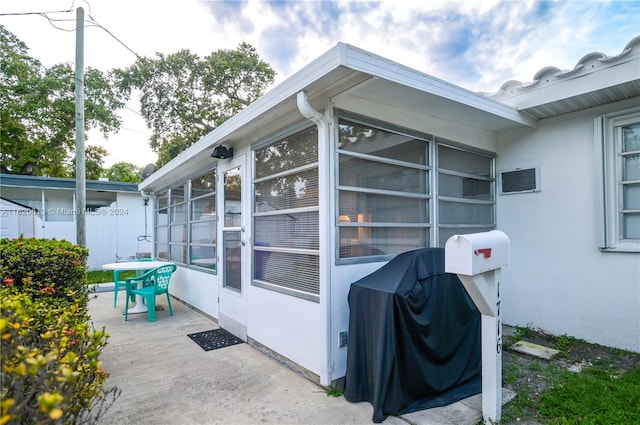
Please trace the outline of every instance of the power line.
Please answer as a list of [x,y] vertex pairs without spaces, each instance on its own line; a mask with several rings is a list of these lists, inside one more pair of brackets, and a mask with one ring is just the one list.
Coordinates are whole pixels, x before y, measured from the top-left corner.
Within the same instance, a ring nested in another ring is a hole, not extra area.
[[[48,16],[51,14],[66,13],[73,12],[74,0],[69,9],[65,10],[50,11],[44,12],[26,12],[4,13],[0,13],[0,16],[30,16],[35,15],[43,17],[48,21],[50,25],[59,30],[67,32],[72,32],[76,31],[75,27],[71,29],[65,29],[53,23],[56,22],[75,22],[75,18],[71,19],[58,19]],[[85,25],[85,27],[96,26],[104,31],[115,40],[131,53],[138,59],[143,59],[143,57],[136,52],[120,39],[116,36],[108,29],[96,21],[91,14],[91,6],[89,2],[85,0],[82,1],[87,4],[89,11],[87,15],[92,25]]]

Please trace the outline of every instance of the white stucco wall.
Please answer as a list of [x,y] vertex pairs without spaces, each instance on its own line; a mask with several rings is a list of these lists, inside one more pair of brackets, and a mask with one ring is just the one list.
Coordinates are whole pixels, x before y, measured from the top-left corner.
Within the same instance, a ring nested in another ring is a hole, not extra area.
[[212,317],[218,319],[218,307],[219,279],[218,275],[186,268],[184,267],[178,267],[172,278],[169,289],[170,294]]
[[630,107],[629,102],[622,102],[614,106],[597,108],[539,122],[538,128],[504,132],[498,136],[498,169],[541,166],[542,190],[537,193],[497,195],[497,227],[507,234],[511,241],[511,265],[503,271],[502,302],[505,323],[542,329],[556,335],[565,334],[608,346],[640,351],[640,254],[602,252],[597,248],[596,231],[596,205],[593,119],[602,114]]
[[38,236],[38,232],[41,226],[41,222],[36,210],[24,207],[6,200],[0,198],[0,238],[17,238],[21,236],[28,238]]
[[323,373],[323,350],[325,350],[325,341],[321,319],[321,304],[253,286],[250,286],[247,304],[247,328],[248,336],[265,346],[319,376]]

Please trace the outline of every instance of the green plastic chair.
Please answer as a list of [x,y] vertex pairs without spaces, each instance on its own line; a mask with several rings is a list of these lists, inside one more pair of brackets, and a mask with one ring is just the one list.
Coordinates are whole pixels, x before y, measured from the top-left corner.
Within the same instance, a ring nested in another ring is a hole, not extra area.
[[[113,272],[114,278],[114,308],[116,307],[117,303],[118,292],[121,287],[125,287],[126,283],[125,281],[120,279],[120,274],[126,271],[124,270],[116,270]],[[153,258],[138,258],[133,261],[153,261]],[[147,272],[149,270],[144,270],[143,273]],[[134,298],[131,299],[134,301]]]
[[[166,294],[170,315],[173,315],[173,313],[168,289],[171,277],[177,268],[175,264],[167,264],[151,270],[140,276],[131,278],[127,278],[125,286],[127,293],[125,309],[125,322],[128,318],[129,300],[131,296],[140,295],[144,300],[147,307],[148,316],[148,320],[153,323],[156,319],[156,313],[155,309],[156,303],[156,296]],[[153,285],[137,288],[137,282],[144,282],[148,280],[153,281]]]

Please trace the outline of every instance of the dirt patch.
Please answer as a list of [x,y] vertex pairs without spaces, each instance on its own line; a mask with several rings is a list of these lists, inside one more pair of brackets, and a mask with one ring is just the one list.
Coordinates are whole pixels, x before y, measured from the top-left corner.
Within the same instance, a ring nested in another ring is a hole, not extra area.
[[[503,407],[502,424],[535,425],[545,423],[543,418],[539,415],[537,408],[541,392],[553,385],[557,379],[559,370],[567,370],[577,373],[588,367],[594,367],[609,371],[609,373],[617,375],[631,370],[640,366],[640,354],[610,348],[588,343],[584,341],[564,336],[558,337],[527,329],[518,329],[511,335],[505,335],[504,340],[506,349],[503,353],[503,385],[517,393],[515,399]],[[562,351],[550,360],[545,360],[513,351],[507,348],[519,340],[524,340]]]

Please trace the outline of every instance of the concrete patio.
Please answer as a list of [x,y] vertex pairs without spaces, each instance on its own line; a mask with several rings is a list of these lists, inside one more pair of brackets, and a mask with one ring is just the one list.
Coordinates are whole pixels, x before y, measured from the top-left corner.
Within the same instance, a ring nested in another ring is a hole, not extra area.
[[[99,423],[120,425],[137,424],[370,424],[373,411],[370,403],[350,403],[342,397],[328,396],[325,390],[262,352],[245,343],[206,352],[190,339],[186,334],[217,328],[215,321],[189,308],[178,300],[172,299],[174,315],[170,317],[165,298],[158,297],[158,304],[164,307],[164,311],[157,311],[157,322],[148,322],[146,314],[130,315],[128,323],[123,320],[124,294],[120,295],[118,306],[113,308],[113,292],[99,292],[93,296],[88,306],[95,329],[105,328],[110,335],[109,342],[100,357],[104,369],[110,374],[105,387],[117,387],[123,392]],[[481,419],[481,394],[444,407],[431,409],[386,419],[383,424],[445,425],[476,425]],[[503,389],[503,401],[511,399],[514,393]]]

